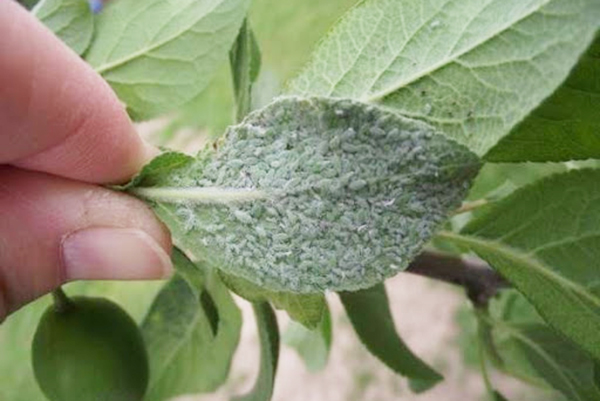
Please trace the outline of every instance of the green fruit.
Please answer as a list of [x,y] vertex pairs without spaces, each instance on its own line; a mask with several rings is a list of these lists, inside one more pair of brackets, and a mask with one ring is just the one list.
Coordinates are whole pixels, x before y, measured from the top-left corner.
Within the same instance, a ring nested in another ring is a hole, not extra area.
[[75,297],[62,304],[50,306],[41,318],[32,344],[32,358],[35,377],[45,395],[52,401],[141,401],[147,388],[149,371],[147,355],[142,336],[135,322],[120,306],[106,299],[83,297]]

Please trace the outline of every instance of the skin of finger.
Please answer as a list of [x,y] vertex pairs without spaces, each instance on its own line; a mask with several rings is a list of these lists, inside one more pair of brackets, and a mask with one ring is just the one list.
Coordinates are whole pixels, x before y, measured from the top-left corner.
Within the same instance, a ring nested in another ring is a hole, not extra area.
[[0,288],[7,313],[50,291],[67,280],[61,261],[60,245],[63,238],[72,233],[89,227],[108,227],[141,229],[151,237],[169,254],[171,247],[171,239],[168,231],[145,204],[135,198],[100,187],[66,179],[4,166],[0,168]]
[[138,136],[125,110],[108,84],[88,65],[65,45],[50,31],[22,7],[12,0],[0,2],[0,164],[13,164],[21,167],[94,183],[110,183],[121,182],[134,175],[152,155],[152,150]]

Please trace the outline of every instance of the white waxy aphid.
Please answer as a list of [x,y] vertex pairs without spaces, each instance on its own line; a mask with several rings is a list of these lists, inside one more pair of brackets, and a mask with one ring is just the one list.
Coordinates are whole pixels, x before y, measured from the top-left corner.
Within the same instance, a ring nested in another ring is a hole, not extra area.
[[[464,147],[440,135],[423,123],[406,119],[373,106],[347,100],[283,98],[250,116],[240,125],[231,128],[214,156],[185,171],[214,194],[221,193],[230,197],[227,202],[206,196],[207,190],[182,188],[181,193],[198,193],[198,202],[187,203],[181,214],[182,224],[192,230],[187,240],[192,252],[214,266],[274,290],[305,292],[352,290],[369,287],[405,268],[447,216],[448,212],[459,205],[479,167],[479,159]],[[176,203],[162,198],[157,200],[177,209]]]

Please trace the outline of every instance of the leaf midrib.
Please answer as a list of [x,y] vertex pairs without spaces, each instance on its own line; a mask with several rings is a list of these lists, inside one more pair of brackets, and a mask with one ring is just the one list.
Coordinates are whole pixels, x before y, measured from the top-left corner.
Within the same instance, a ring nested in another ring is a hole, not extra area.
[[[507,23],[498,30],[478,41],[476,41],[470,46],[466,48],[462,51],[448,57],[426,69],[402,81],[400,81],[386,89],[372,94],[365,94],[361,100],[365,102],[371,102],[376,103],[381,101],[389,95],[427,76],[457,60],[461,57],[480,47],[484,44],[510,29],[515,25],[537,13],[542,8],[549,4],[550,0],[545,0],[544,2],[518,18]],[[390,66],[378,73],[378,77],[374,82],[375,84]],[[396,57],[392,61],[392,63],[398,58]],[[457,39],[460,40],[462,36]]]

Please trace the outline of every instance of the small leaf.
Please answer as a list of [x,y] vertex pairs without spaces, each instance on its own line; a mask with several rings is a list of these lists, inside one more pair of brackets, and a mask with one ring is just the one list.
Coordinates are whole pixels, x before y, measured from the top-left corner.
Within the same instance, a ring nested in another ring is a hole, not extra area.
[[411,388],[417,392],[425,391],[433,386],[443,379],[441,376],[415,355],[410,350],[397,334],[389,307],[389,303],[384,285],[380,284],[372,288],[356,292],[345,292],[339,293],[340,297],[356,333],[369,351],[391,369],[397,373],[410,379]]
[[528,298],[548,324],[558,330],[578,344],[596,358],[600,358],[600,344],[597,340],[597,335],[600,331],[600,298],[597,291],[598,275],[596,266],[600,257],[600,184],[600,170],[583,169],[557,175],[540,181],[517,191],[488,210],[465,227],[461,234],[444,233],[440,237],[471,249],[488,262]]
[[233,85],[236,102],[236,119],[239,123],[252,109],[252,92],[253,84],[256,80],[258,76],[261,64],[261,54],[254,34],[247,18],[242,25],[236,41],[230,52],[230,62],[233,80]]
[[600,102],[600,39],[599,35],[563,84],[508,135],[504,138],[485,156],[490,161],[512,162],[525,161],[565,161],[577,159],[600,158],[600,120],[599,116]]
[[259,373],[254,386],[250,393],[240,397],[235,397],[232,401],[267,401],[271,400],[273,393],[273,389],[278,362],[280,345],[279,330],[275,313],[269,304],[264,301],[259,303],[254,303],[253,307],[257,323],[259,333],[261,352]]
[[[285,292],[318,293],[327,290],[354,290],[371,286],[404,269],[463,198],[480,165],[478,158],[464,147],[438,134],[425,124],[403,118],[376,107],[345,100],[283,98],[252,114],[242,124],[230,128],[216,152],[205,151],[194,162],[184,156],[170,154],[151,163],[128,190],[150,203],[183,247],[212,266],[271,290]],[[180,166],[162,169],[170,163]]]
[[323,315],[326,310],[326,304],[324,294],[298,294],[283,292],[269,291],[240,277],[233,276],[222,272],[219,274],[226,286],[232,291],[241,297],[253,303],[262,302],[270,302],[277,309],[284,310],[289,314],[290,318],[305,326],[310,329],[316,328],[323,319]]
[[151,187],[159,185],[165,181],[165,177],[167,177],[174,171],[189,168],[197,160],[191,156],[178,152],[166,151],[146,165],[139,174],[132,179],[128,184],[115,188],[121,190],[126,190],[138,187]]
[[32,13],[52,31],[57,36],[74,51],[79,55],[84,53],[91,43],[94,32],[94,17],[86,0],[42,0],[32,9]]
[[156,298],[142,325],[142,329],[149,353],[151,375],[148,393],[145,399],[149,401],[160,401],[182,394],[213,391],[223,383],[228,376],[231,359],[239,341],[241,322],[241,314],[231,296],[215,275],[207,272],[187,259],[185,255],[176,249],[173,254],[173,261],[178,272],[163,288]]
[[331,315],[327,307],[321,321],[317,327],[313,330],[308,329],[304,326],[293,321],[291,321],[283,337],[283,343],[295,349],[301,358],[303,359],[308,371],[313,372],[321,371],[326,367],[329,355],[332,339]]
[[306,69],[291,84],[289,93],[304,96],[327,96],[358,99],[391,108],[406,116],[422,119],[482,156],[545,99],[564,81],[575,64],[591,43],[600,25],[600,1],[590,0],[365,0],[349,11],[319,45]]
[[245,16],[249,4],[249,0],[146,0],[142,2],[135,0],[120,0],[108,3],[102,13],[98,15],[94,40],[85,56],[86,60],[107,80],[122,101],[126,103],[130,114],[136,119],[147,119],[172,110],[193,99],[207,86],[220,64],[225,59]]

